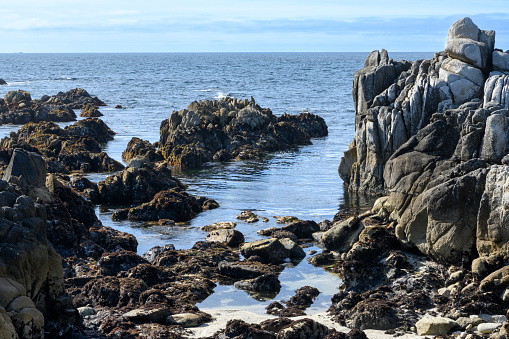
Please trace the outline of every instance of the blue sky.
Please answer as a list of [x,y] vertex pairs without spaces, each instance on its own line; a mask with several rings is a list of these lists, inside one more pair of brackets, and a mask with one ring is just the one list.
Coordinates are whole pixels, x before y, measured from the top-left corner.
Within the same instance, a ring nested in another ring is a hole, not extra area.
[[465,16],[470,16],[481,29],[491,29],[496,31],[496,48],[509,49],[509,0],[457,1],[438,0],[422,1],[409,1],[293,0],[231,0],[215,1],[193,0],[179,1],[157,0],[134,1],[126,0],[25,0],[19,3],[11,1],[0,6],[0,52],[223,52],[282,52],[301,51],[334,52],[353,51],[364,52],[384,48],[390,52],[413,51],[439,51],[443,49],[448,29],[453,22]]

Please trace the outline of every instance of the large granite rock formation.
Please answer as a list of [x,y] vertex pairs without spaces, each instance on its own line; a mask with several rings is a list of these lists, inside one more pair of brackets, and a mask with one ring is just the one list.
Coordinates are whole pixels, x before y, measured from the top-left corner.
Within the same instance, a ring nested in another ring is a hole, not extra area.
[[391,61],[385,51],[370,54],[363,69],[356,73],[353,88],[356,113],[356,134],[339,167],[339,173],[350,190],[389,195],[378,208],[382,214],[397,222],[396,235],[403,244],[413,247],[440,261],[450,263],[469,263],[479,255],[488,256],[500,251],[507,253],[509,239],[505,227],[505,182],[509,167],[509,74],[508,70],[509,54],[495,49],[495,32],[481,30],[467,17],[451,25],[444,52],[436,53],[433,59],[414,61],[410,68],[408,63]]
[[223,98],[218,101],[203,101],[191,103],[187,108],[179,111],[174,111],[169,118],[161,123],[159,147],[165,157],[172,165],[187,168],[196,168],[209,161],[225,161],[233,159],[249,159],[262,157],[265,153],[287,149],[295,145],[311,143],[311,137],[318,137],[327,135],[327,127],[324,120],[320,117],[309,113],[302,113],[297,116],[284,114],[279,117],[273,115],[270,109],[262,108],[252,100],[238,100],[234,98]]

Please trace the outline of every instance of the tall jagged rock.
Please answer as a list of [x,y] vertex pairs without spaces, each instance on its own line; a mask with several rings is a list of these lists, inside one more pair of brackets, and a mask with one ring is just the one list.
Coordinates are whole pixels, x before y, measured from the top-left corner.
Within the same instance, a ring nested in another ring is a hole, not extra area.
[[[388,193],[385,205],[391,207],[389,218],[397,222],[396,235],[404,245],[416,248],[435,259],[446,263],[467,264],[479,256],[490,256],[496,253],[509,254],[509,236],[506,229],[506,189],[509,169],[509,54],[495,49],[495,32],[481,30],[467,17],[451,25],[444,52],[436,53],[432,60],[415,61],[409,70],[403,71],[389,84],[382,75],[377,86],[366,86],[361,84],[364,74],[375,74],[380,71],[380,60],[374,52],[368,56],[365,66],[355,78],[353,88],[356,107],[356,134],[339,167],[340,175],[350,189],[370,193]],[[359,98],[365,99],[361,104]]]
[[[389,58],[385,50],[372,52],[366,59],[364,68],[354,73],[353,94],[355,106],[355,114],[356,132],[354,140],[342,159],[338,170],[341,177],[350,190],[377,194],[386,193],[390,190],[383,177],[386,163],[396,150],[430,123],[433,113],[443,112],[469,102],[481,100],[485,79],[491,69],[495,38],[495,32],[481,30],[468,18],[463,18],[451,26],[446,44],[445,52],[435,53],[432,60],[418,60],[411,63],[403,61],[396,62]],[[496,100],[498,91],[493,94]]]

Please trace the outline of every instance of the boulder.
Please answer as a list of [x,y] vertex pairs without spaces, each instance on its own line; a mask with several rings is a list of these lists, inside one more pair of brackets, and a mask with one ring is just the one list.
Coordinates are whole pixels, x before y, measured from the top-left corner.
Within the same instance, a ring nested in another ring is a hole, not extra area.
[[281,285],[279,280],[276,274],[270,273],[252,279],[246,280],[238,281],[234,283],[235,288],[253,292],[257,292],[268,293],[277,292],[281,289]]
[[0,85],[7,85],[7,82],[3,79],[0,78]]
[[13,177],[23,178],[27,184],[34,186],[45,186],[46,176],[46,164],[40,155],[20,149],[15,149],[10,162],[4,174],[3,179],[8,182],[12,180]]
[[95,105],[91,104],[86,104],[82,109],[81,114],[80,112],[80,117],[95,118],[102,116],[104,115],[99,111]]
[[198,314],[192,313],[182,313],[180,314],[174,314],[167,317],[167,323],[171,325],[179,325],[185,328],[190,328],[197,327],[213,319],[210,315],[203,313]]
[[447,335],[448,333],[453,327],[457,326],[456,322],[450,319],[441,317],[425,317],[421,319],[416,323],[417,335]]
[[318,339],[325,338],[328,334],[334,331],[325,326],[313,320],[305,318],[293,322],[277,333],[277,338],[285,339],[296,338]]
[[166,165],[156,167],[143,167],[139,168],[133,167],[129,167],[120,172],[108,177],[107,179],[98,183],[99,200],[103,203],[118,204],[127,204],[148,202],[153,199],[156,193],[165,190],[170,190],[176,188],[184,188],[178,179],[173,178],[171,170]]
[[214,208],[219,206],[216,202],[210,199],[201,200],[191,195],[179,188],[175,188],[168,190],[163,190],[155,194],[152,200],[136,207],[118,210],[112,215],[112,219],[117,220],[124,220],[124,219],[140,221],[155,221],[167,219],[178,222],[191,220],[200,212],[206,209]]
[[330,250],[335,250],[343,252],[348,252],[356,241],[359,239],[359,235],[364,227],[364,226],[357,217],[352,217],[348,219],[340,222],[335,223],[329,230],[323,233],[321,240],[325,247]]
[[162,154],[157,150],[155,146],[148,141],[140,139],[134,136],[129,142],[126,148],[122,153],[122,158],[125,162],[135,158],[139,156],[146,158],[151,162],[155,162],[163,160]]
[[131,321],[137,323],[156,323],[165,324],[167,317],[171,314],[171,310],[166,307],[157,307],[153,308],[145,308],[135,309],[123,314],[123,316],[126,320]]
[[446,39],[445,50],[449,55],[449,56],[466,62],[482,70],[486,71],[491,65],[492,56],[495,40],[495,31],[482,31],[474,24],[470,18],[463,18],[454,23],[449,30],[447,41]]
[[78,137],[85,136],[90,137],[95,140],[99,143],[104,143],[108,141],[113,140],[113,137],[116,133],[109,128],[103,121],[97,118],[87,118],[82,120],[81,120],[72,125],[65,127],[65,129],[70,136]]
[[[246,258],[253,256],[257,256],[263,259],[267,263],[272,263],[276,264],[284,262],[287,259],[302,259],[305,255],[304,251],[294,242],[289,239],[278,239],[272,238],[270,239],[265,239],[247,243],[244,243],[241,247],[241,253]],[[300,250],[296,248],[300,248]]]
[[500,50],[495,50],[494,49],[492,58],[493,62],[493,67],[494,71],[505,72],[509,72],[509,55],[508,51],[504,52]]
[[502,326],[502,324],[500,323],[482,323],[477,326],[477,331],[478,331],[483,334],[488,334],[492,332]]
[[304,221],[300,220],[292,222],[288,225],[282,227],[281,230],[290,232],[294,234],[299,238],[312,238],[312,234],[316,232],[320,231],[320,226],[314,221],[310,220]]
[[461,60],[449,58],[444,61],[443,62],[439,72],[439,78],[447,83],[453,97],[453,101],[456,105],[460,105],[471,100],[472,99],[480,96],[484,81],[484,76],[481,70]]
[[236,227],[236,223],[232,222],[217,222],[212,224],[200,227],[200,230],[207,232],[209,232],[222,229],[232,229]]
[[230,229],[220,229],[212,231],[207,235],[206,240],[208,242],[220,242],[225,244],[230,247],[237,247],[244,242],[244,237],[242,233],[236,230]]
[[29,92],[21,90],[16,90],[18,91],[10,91],[6,93],[4,97],[4,101],[8,104],[17,104],[23,102],[28,102],[32,100]]

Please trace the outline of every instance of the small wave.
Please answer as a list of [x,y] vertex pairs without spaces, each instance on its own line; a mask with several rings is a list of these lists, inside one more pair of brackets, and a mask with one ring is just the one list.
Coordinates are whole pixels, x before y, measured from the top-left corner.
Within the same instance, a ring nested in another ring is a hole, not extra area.
[[63,76],[56,78],[52,79],[48,79],[48,80],[53,81],[73,81],[78,80],[77,78],[73,77],[68,77]]
[[202,90],[193,90],[196,92],[208,92],[221,91],[218,89],[206,89]]
[[217,96],[212,98],[217,99],[219,99],[229,97],[230,95],[231,94],[227,93],[226,94],[222,92],[217,92]]
[[32,81],[19,81],[15,82],[7,82],[7,85],[26,85],[32,83]]

